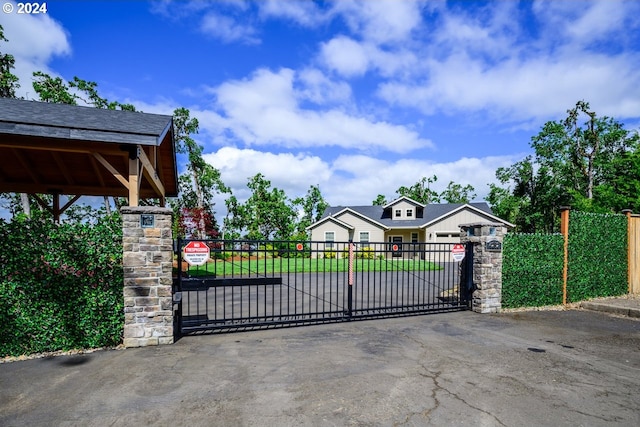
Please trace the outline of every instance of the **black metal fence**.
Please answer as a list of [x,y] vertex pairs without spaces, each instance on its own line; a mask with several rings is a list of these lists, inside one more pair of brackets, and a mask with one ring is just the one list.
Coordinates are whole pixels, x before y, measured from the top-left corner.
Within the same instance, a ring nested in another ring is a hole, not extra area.
[[176,331],[183,334],[205,331],[220,331],[341,321],[386,316],[397,316],[468,309],[470,287],[462,263],[452,260],[452,243],[415,243],[411,244],[383,243],[318,242],[219,240],[177,240],[176,245],[176,258],[174,276],[174,300],[176,304]]

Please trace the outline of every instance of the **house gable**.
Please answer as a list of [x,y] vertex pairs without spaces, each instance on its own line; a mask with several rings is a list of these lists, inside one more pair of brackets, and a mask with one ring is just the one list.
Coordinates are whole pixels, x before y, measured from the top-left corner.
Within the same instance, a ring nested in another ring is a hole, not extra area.
[[398,221],[410,221],[424,218],[424,207],[426,206],[407,197],[403,196],[384,206],[383,207],[383,213],[382,218],[387,220]]
[[461,223],[465,223],[481,221],[500,222],[511,228],[516,226],[515,225],[505,221],[486,211],[476,206],[469,204],[462,204],[429,220],[420,227],[423,228],[431,228],[453,230],[458,230]]

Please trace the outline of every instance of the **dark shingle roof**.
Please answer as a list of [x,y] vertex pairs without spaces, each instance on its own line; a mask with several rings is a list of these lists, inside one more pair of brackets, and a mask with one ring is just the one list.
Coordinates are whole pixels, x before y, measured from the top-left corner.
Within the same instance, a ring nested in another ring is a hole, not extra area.
[[110,110],[70,105],[21,100],[6,98],[0,98],[0,133],[39,136],[47,135],[70,139],[97,140],[106,142],[129,143],[148,145],[159,145],[161,137],[167,132],[172,122],[172,116],[117,110]]
[[[335,215],[343,210],[348,208],[370,219],[386,226],[395,228],[410,227],[418,227],[448,214],[464,205],[465,204],[427,204],[424,209],[423,218],[416,218],[412,220],[393,220],[392,218],[383,216],[384,210],[382,206],[333,206],[326,209],[321,219],[326,217]],[[477,209],[490,215],[494,215],[492,211],[486,202],[476,202],[467,204]]]

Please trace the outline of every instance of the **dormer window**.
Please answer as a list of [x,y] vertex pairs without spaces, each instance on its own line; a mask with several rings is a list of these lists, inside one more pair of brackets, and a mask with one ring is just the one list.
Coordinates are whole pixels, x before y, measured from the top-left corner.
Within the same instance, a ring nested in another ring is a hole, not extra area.
[[413,210],[411,209],[407,209],[406,212],[406,217],[413,217]]
[[399,218],[400,217],[402,216],[402,212],[401,209],[396,209],[395,212],[395,217]]

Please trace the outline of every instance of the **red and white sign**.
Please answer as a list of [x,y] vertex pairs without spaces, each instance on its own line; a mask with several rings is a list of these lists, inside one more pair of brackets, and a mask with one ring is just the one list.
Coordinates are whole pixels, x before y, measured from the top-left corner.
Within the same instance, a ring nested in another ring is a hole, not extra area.
[[298,243],[296,244],[296,248],[298,251],[302,251],[304,247],[302,243]]
[[399,251],[399,246],[397,244],[393,244],[392,246],[392,250],[395,252]]
[[190,265],[195,266],[200,266],[206,264],[210,257],[210,249],[204,242],[192,241],[184,247],[183,259]]
[[464,245],[460,244],[455,244],[452,249],[451,252],[454,261],[459,262],[463,260],[465,256],[465,249]]

